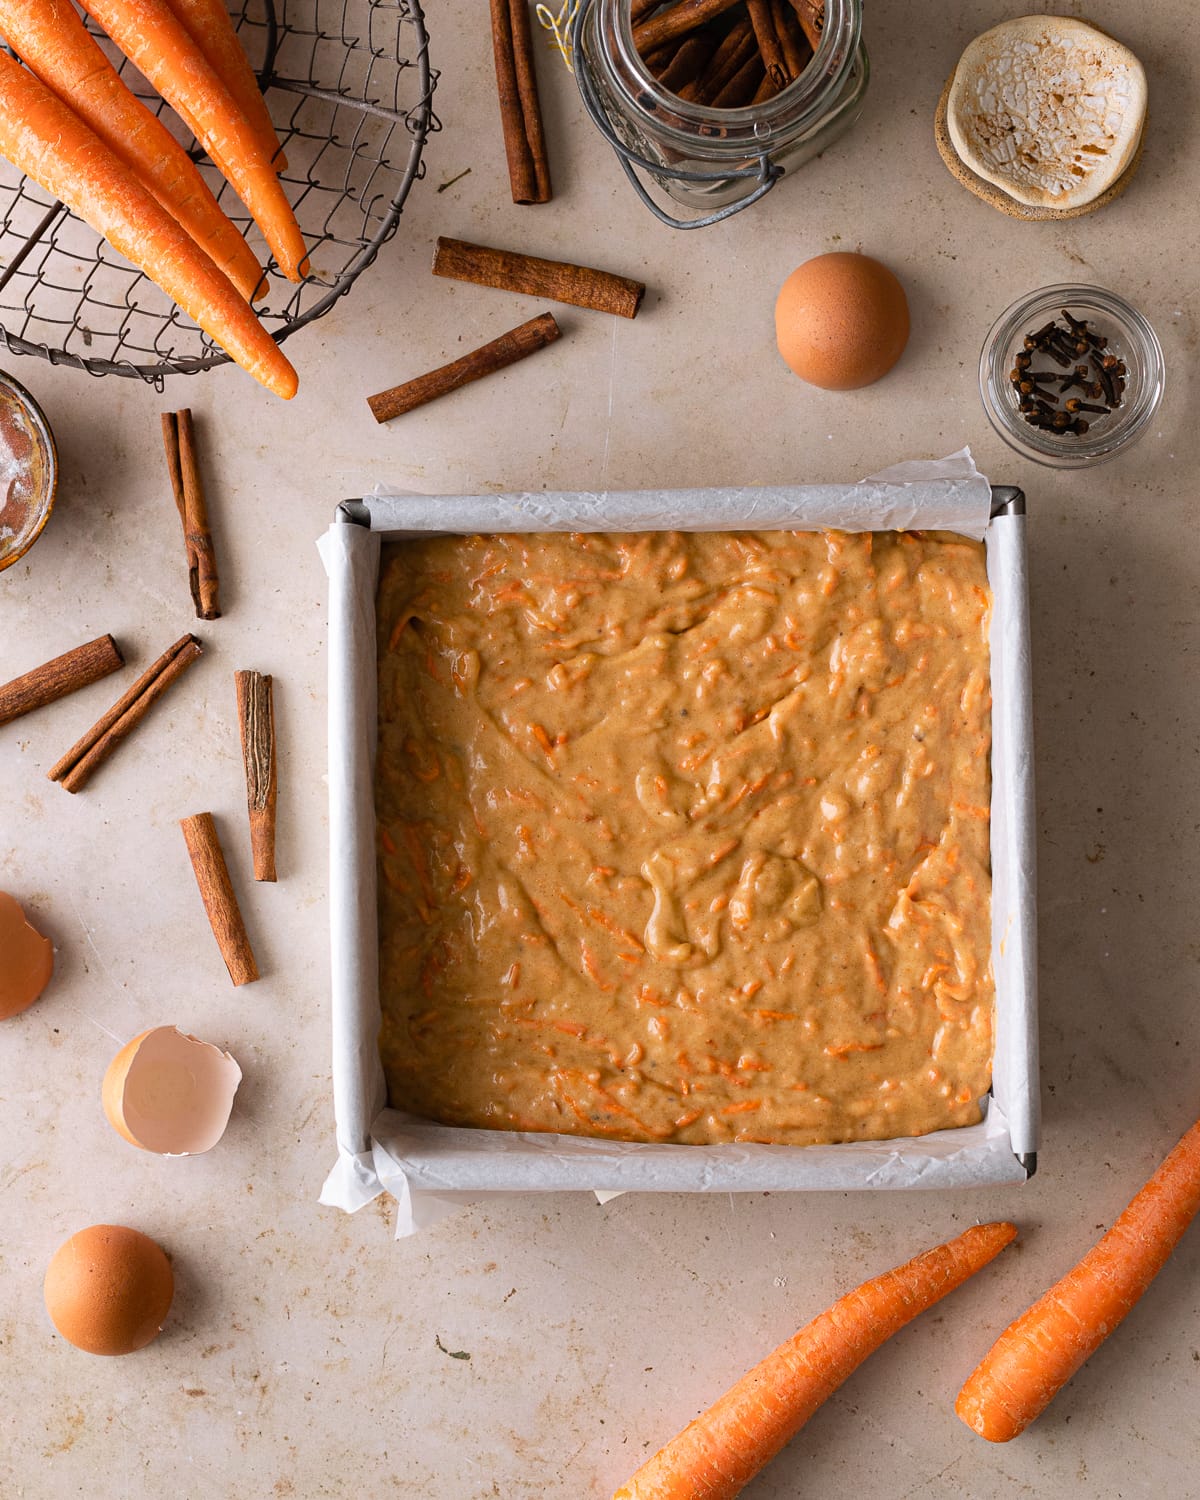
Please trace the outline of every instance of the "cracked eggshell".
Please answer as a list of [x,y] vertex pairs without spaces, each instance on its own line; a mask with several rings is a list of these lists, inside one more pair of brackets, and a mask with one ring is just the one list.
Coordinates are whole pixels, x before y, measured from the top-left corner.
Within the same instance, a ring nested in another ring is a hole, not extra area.
[[102,1088],[103,1107],[110,1123],[125,1140],[142,1149],[170,1156],[201,1154],[215,1146],[224,1133],[243,1073],[231,1055],[172,1026],[161,1026],[142,1033],[122,1048],[107,1069]]
[[54,961],[53,944],[29,923],[19,902],[8,893],[0,892],[0,1020],[10,1018],[26,1010],[43,992],[52,976]]

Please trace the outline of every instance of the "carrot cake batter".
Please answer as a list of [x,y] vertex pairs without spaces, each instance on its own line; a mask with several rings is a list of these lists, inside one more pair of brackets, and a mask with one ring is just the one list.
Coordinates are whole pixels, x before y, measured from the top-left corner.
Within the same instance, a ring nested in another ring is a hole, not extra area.
[[381,921],[382,1055],[392,1106],[457,1125],[688,1143],[755,1141],[798,1145],[908,1135],[977,1122],[991,1069],[989,593],[982,546],[944,533],[772,533],[447,536],[387,548],[379,593],[380,735],[377,768]]

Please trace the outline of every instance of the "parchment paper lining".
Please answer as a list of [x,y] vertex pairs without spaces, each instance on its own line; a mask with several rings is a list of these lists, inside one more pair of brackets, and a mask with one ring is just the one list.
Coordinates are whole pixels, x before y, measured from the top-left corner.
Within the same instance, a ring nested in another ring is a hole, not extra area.
[[[333,1071],[338,1154],[320,1201],[352,1212],[386,1189],[398,1202],[397,1235],[410,1234],[457,1205],[496,1193],[591,1189],[603,1198],[625,1191],[757,1191],[961,1187],[1024,1181],[1026,1172],[1016,1157],[1037,1149],[1038,1125],[1032,752],[1028,623],[1023,516],[990,517],[990,487],[965,450],[944,460],[902,464],[854,485],[568,494],[533,493],[447,497],[379,493],[364,500],[371,526],[335,523],[318,544],[331,583],[329,689]],[[418,534],[551,530],[640,530],[821,529],[942,529],[984,539],[995,602],[992,626],[993,746],[992,770],[993,960],[998,995],[993,1092],[982,1124],[916,1138],[815,1147],[642,1145],[564,1136],[470,1130],[441,1126],[388,1110],[377,1044],[379,1013],[373,786],[376,716],[375,596],[381,540]]]

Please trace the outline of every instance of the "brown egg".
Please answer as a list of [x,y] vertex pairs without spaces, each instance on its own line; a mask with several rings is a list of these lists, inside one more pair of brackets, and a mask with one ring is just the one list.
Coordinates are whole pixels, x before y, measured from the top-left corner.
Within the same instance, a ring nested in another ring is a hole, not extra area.
[[16,1015],[31,1006],[48,984],[53,970],[53,944],[29,924],[20,904],[10,895],[0,891],[0,1021]]
[[96,1225],[78,1232],[60,1247],[48,1265],[44,1285],[45,1305],[56,1328],[68,1342],[89,1353],[112,1356],[131,1353],[149,1344],[158,1334],[170,1308],[174,1291],[173,1272],[164,1251],[152,1240],[135,1229],[111,1225]]
[[911,328],[905,291],[891,271],[873,258],[849,251],[817,256],[798,267],[783,284],[775,306],[778,350],[793,372],[812,385],[831,390],[857,389],[879,380],[896,364],[905,348]]

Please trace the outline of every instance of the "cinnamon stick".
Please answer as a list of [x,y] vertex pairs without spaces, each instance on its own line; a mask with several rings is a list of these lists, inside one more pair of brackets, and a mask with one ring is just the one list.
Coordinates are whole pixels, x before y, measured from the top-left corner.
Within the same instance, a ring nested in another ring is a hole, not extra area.
[[368,404],[377,422],[382,423],[450,393],[467,384],[499,371],[556,341],[562,334],[552,314],[545,313],[524,323],[455,361],[402,384],[368,397]]
[[694,82],[678,89],[680,98],[709,106],[756,51],[756,43],[747,17],[742,17],[734,25],[718,47],[703,73]]
[[227,865],[211,813],[205,812],[181,820],[181,825],[199,890],[215,938],[234,986],[239,986],[258,980],[259,973],[229,876]]
[[631,24],[635,24],[647,16],[661,4],[663,0],[631,0],[630,9]]
[[202,653],[201,643],[192,635],[185,635],[156,660],[152,665],[113,706],[50,770],[47,778],[61,783],[71,794],[78,792],[97,768],[111,755],[121,741],[137,726],[153,704],[167,689]]
[[807,42],[815,54],[820,44],[825,20],[825,9],[824,0],[789,0]]
[[658,76],[658,81],[664,89],[677,93],[680,88],[700,75],[715,50],[710,38],[702,34],[687,37],[667,66]]
[[277,788],[276,750],[272,677],[252,670],[242,670],[235,673],[239,726],[245,773],[251,845],[255,880],[263,882],[276,882],[275,847]]
[[175,412],[164,412],[161,417],[164,445],[172,488],[183,531],[188,563],[189,586],[197,618],[212,620],[220,617],[218,574],[203,485],[200,473],[190,408]]
[[771,0],[773,21],[780,40],[790,80],[800,77],[812,55],[812,51],[802,33],[795,13],[787,0]]
[[0,726],[55,701],[108,675],[124,665],[124,658],[112,636],[107,634],[65,653],[0,686]]
[[494,60],[501,118],[513,201],[518,204],[539,204],[551,201],[552,191],[536,79],[527,0],[490,0]]
[[636,317],[646,290],[644,283],[589,267],[539,258],[531,255],[439,237],[432,269],[435,275],[537,297],[630,318]]
[[765,75],[761,58],[756,49],[734,76],[711,101],[713,108],[731,109],[744,107],[753,101],[760,83]]
[[675,4],[661,10],[633,27],[633,40],[638,51],[643,54],[676,36],[692,31],[740,2],[740,0],[680,0]]
[[679,38],[647,53],[642,59],[651,73],[657,76],[667,67],[671,64],[681,43]]
[[780,40],[775,27],[770,0],[746,0],[747,10],[765,70],[778,89],[787,83],[788,77]]

